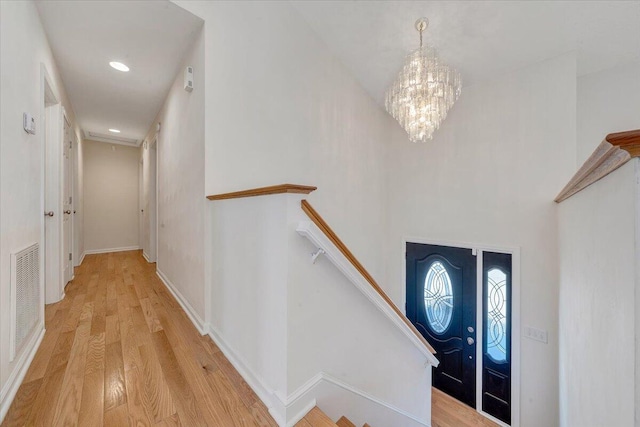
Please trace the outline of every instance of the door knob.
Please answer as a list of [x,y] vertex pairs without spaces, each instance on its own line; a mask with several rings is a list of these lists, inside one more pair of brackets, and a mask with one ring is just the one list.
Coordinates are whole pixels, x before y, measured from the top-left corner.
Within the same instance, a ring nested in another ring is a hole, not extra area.
[[64,213],[67,214],[71,214],[71,210],[65,210]]
[[468,345],[473,345],[475,341],[474,340],[472,337],[468,337],[467,340]]
[[54,212],[52,211],[48,211],[50,212],[45,212],[44,215],[47,216],[52,217],[54,216]]
[[467,329],[469,333],[473,333],[474,332],[474,328],[470,326],[467,328]]

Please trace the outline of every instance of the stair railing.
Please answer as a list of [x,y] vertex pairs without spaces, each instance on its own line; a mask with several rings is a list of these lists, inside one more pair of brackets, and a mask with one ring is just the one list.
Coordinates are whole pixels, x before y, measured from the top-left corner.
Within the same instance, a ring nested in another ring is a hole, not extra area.
[[[323,241],[314,231],[309,223],[301,223],[296,230],[299,234],[307,238],[319,249],[323,251],[325,256],[340,270],[400,329],[419,349],[433,366],[437,366],[439,362],[434,356],[435,350],[404,314],[398,308],[366,269],[320,215],[307,200],[301,200],[301,207],[311,221],[328,241]],[[365,282],[367,286],[362,286],[362,282],[349,275],[348,267],[352,267]],[[337,256],[336,249],[343,257]],[[329,247],[329,242],[334,248]]]

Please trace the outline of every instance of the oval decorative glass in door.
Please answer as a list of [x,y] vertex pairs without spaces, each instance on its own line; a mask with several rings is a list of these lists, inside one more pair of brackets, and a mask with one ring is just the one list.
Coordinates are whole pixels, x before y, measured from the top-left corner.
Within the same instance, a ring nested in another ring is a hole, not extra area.
[[443,264],[439,261],[434,261],[428,269],[425,279],[424,288],[424,300],[426,315],[429,325],[433,331],[439,334],[443,333],[449,326],[452,320],[453,308],[453,293],[451,280]]

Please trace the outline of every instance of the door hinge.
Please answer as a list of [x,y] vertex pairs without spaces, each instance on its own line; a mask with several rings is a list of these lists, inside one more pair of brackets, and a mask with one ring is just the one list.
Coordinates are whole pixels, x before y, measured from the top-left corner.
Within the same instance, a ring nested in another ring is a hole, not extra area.
[[73,260],[72,259],[72,253],[69,253],[69,261]]
[[69,200],[69,204],[72,204],[72,198],[70,195]]
[[72,141],[69,141],[69,149],[72,149]]

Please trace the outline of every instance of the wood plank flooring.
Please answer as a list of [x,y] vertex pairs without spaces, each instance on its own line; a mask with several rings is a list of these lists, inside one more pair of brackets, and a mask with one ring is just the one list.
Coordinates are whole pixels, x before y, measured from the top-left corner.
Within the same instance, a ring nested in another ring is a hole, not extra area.
[[432,427],[473,427],[477,426],[484,427],[499,427],[499,425],[478,413],[476,410],[464,404],[435,388],[432,388]]
[[[278,427],[266,408],[210,338],[199,334],[177,302],[155,275],[155,264],[148,264],[139,251],[86,256],[82,265],[76,269],[74,280],[67,285],[65,300],[45,307],[46,333],[2,426],[91,426],[190,426],[247,427]],[[498,427],[469,407],[433,388],[432,411],[433,427]]]
[[46,334],[2,426],[136,426],[212,426],[235,427],[277,427],[266,408],[212,341],[198,333],[182,309],[155,274],[155,264],[147,264],[140,251],[88,255],[75,273],[75,279],[67,285],[65,300],[45,307]]

